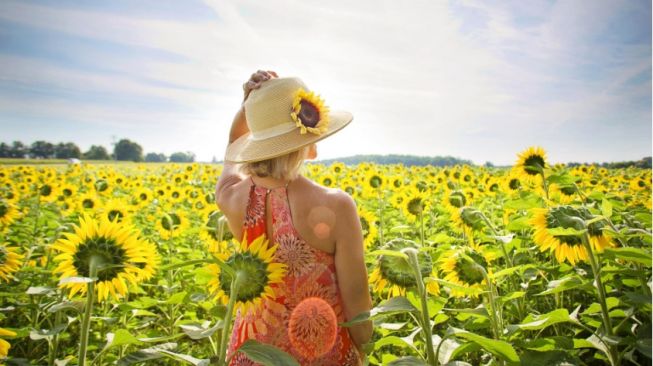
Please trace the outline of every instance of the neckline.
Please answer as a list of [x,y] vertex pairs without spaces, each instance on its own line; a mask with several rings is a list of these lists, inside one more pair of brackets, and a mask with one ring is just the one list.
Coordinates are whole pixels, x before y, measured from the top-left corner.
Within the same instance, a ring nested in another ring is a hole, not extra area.
[[290,180],[284,185],[279,186],[275,187],[267,187],[256,184],[252,176],[250,176],[250,180],[252,184],[255,188],[258,188],[263,189],[269,191],[277,190],[282,188],[286,190],[291,182]]

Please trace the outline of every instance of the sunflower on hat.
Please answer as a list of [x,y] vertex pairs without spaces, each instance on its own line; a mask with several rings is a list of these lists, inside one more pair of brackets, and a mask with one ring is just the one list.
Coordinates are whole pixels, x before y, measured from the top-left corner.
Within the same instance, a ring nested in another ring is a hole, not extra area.
[[296,124],[300,129],[300,134],[306,134],[307,131],[317,135],[320,135],[328,130],[329,118],[329,108],[324,105],[324,101],[312,91],[309,92],[302,88],[296,91],[293,102],[293,108],[291,117]]

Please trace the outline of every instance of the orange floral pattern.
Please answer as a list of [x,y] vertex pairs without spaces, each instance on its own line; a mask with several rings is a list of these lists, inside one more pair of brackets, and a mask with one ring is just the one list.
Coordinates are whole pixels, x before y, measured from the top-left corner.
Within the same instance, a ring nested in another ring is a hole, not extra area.
[[[340,366],[361,365],[362,361],[346,328],[337,327],[336,338],[331,347],[322,355],[316,358],[304,356],[314,354],[295,348],[290,340],[289,331],[290,316],[295,307],[307,298],[318,297],[331,306],[339,323],[345,321],[338,289],[333,255],[308,245],[301,237],[293,225],[285,187],[270,189],[258,186],[252,182],[243,230],[243,234],[247,234],[248,241],[266,233],[265,205],[269,194],[273,227],[273,242],[279,244],[275,257],[275,261],[287,264],[288,270],[283,282],[274,286],[277,297],[273,300],[264,300],[263,305],[254,313],[243,316],[240,312],[236,312],[234,327],[230,338],[227,357],[231,356],[246,339],[254,339],[260,342],[273,345],[290,354],[302,365],[323,365]],[[232,359],[229,365],[258,365],[241,353],[237,353]]]

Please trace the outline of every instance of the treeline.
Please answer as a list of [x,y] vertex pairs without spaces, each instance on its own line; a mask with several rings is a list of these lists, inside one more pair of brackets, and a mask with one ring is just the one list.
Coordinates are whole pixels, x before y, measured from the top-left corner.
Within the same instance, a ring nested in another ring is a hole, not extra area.
[[96,160],[109,160],[143,162],[195,162],[195,155],[191,152],[176,152],[168,156],[161,153],[150,152],[144,155],[143,149],[139,144],[128,139],[120,139],[115,145],[111,154],[105,147],[100,145],[92,145],[87,152],[82,152],[78,146],[72,142],[61,143],[54,144],[50,142],[41,140],[33,142],[30,146],[18,141],[14,141],[10,144],[3,142],[0,143],[0,158],[35,159],[73,159]]
[[469,160],[465,160],[449,156],[443,156],[429,157],[409,155],[402,155],[392,154],[390,155],[357,155],[349,157],[325,160],[319,161],[322,163],[329,164],[337,161],[353,165],[363,162],[370,162],[380,164],[398,164],[400,163],[406,166],[423,166],[427,165],[438,166],[453,166],[459,164],[461,165],[466,164],[471,166],[475,164]]
[[594,163],[585,163],[571,162],[566,165],[572,167],[580,165],[594,165],[610,169],[615,168],[615,169],[620,168],[635,167],[645,169],[652,169],[652,157],[648,156],[650,157],[645,157],[637,161],[612,162]]

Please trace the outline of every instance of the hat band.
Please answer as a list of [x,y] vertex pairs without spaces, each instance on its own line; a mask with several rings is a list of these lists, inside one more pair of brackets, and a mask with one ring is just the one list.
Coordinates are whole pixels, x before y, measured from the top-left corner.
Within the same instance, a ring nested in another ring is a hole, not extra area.
[[297,127],[296,124],[291,122],[292,123],[285,123],[274,126],[260,131],[254,132],[252,131],[251,135],[251,139],[256,141],[257,140],[262,140],[282,135],[291,131]]

